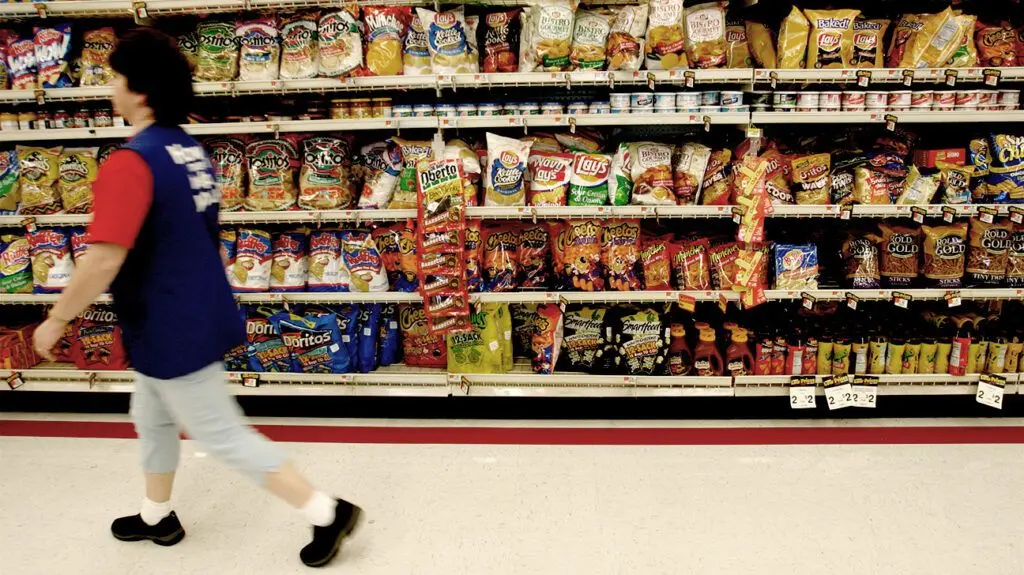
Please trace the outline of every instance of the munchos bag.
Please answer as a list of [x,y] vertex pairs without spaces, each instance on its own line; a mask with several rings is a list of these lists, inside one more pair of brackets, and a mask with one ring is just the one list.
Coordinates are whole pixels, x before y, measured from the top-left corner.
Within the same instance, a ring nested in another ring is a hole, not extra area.
[[413,16],[411,7],[405,6],[363,6],[365,63],[367,74],[383,76],[403,74],[403,39],[406,35]]
[[641,236],[640,260],[642,265],[643,275],[643,289],[648,290],[668,291],[672,289],[671,247],[672,235],[655,236],[646,234]]

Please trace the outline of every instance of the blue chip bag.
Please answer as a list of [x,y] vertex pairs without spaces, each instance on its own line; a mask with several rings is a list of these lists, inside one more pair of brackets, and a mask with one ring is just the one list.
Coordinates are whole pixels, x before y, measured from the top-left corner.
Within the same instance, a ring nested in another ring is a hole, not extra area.
[[[230,371],[250,371],[249,362],[248,343],[242,343],[226,352],[223,361],[225,370]],[[239,306],[238,311],[244,324],[247,318],[247,312],[245,306]]]
[[69,73],[68,57],[71,41],[71,23],[63,23],[50,27],[34,27],[34,41],[33,39],[39,87],[46,89],[70,87],[73,85]]
[[358,349],[355,370],[361,373],[367,373],[377,368],[377,348],[380,331],[380,322],[382,311],[382,304],[365,304],[361,306],[358,322]]
[[245,319],[245,326],[247,342],[248,369],[255,372],[288,372],[293,370],[294,362],[290,349],[285,345],[276,325],[272,322],[269,316],[275,313],[271,310],[245,308],[243,312]]
[[990,157],[989,173],[986,179],[986,183],[988,198],[995,203],[1024,203],[1024,137],[1005,134],[992,134],[989,139]]
[[381,315],[379,331],[378,356],[378,363],[381,367],[399,363],[401,347],[399,324],[397,311],[399,307],[394,303],[383,304]]
[[354,369],[358,351],[358,332],[360,309],[360,305],[350,304],[344,304],[339,306],[335,306],[337,322],[341,335],[342,344],[346,349]]
[[814,244],[803,245],[783,244],[774,244],[775,277],[775,289],[792,291],[813,290],[818,288],[818,268],[817,249]]
[[272,322],[280,333],[282,339],[292,354],[296,371],[304,373],[344,373],[348,371],[349,359],[342,348],[341,336],[335,314],[305,317],[285,312],[270,317]]

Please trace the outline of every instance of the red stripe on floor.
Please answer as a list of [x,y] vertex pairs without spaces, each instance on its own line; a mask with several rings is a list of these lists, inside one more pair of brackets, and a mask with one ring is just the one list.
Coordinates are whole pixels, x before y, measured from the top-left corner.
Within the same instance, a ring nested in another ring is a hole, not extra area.
[[[292,442],[395,444],[499,444],[548,445],[800,445],[823,444],[1011,444],[1024,443],[1024,426],[950,427],[842,427],[664,428],[548,428],[500,427],[352,427],[284,425],[259,425],[258,429],[273,440]],[[117,422],[0,420],[0,436],[90,438],[135,438],[132,423]]]

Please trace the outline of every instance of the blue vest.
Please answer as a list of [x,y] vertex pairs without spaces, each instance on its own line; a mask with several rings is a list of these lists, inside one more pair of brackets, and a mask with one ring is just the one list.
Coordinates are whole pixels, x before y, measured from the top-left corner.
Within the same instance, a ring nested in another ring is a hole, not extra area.
[[219,193],[210,161],[201,145],[179,128],[153,125],[143,130],[124,146],[144,158],[153,176],[153,201],[134,246],[111,287],[115,310],[122,328],[126,350],[133,367],[144,375],[160,379],[169,379],[189,374],[221,360],[226,351],[244,341],[244,328],[225,275],[218,248]]

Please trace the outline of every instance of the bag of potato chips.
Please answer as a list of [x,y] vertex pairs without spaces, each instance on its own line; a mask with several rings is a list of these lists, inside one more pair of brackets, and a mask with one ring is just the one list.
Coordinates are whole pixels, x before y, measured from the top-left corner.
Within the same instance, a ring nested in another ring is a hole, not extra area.
[[736,22],[727,22],[725,39],[727,44],[726,63],[726,67],[731,68],[754,68],[754,62],[748,41],[748,37],[745,25],[741,20]]
[[791,12],[783,21],[779,31],[778,46],[778,67],[782,69],[797,69],[804,68],[808,49],[808,38],[810,31],[810,23],[803,13],[794,5]]
[[416,9],[423,29],[427,37],[427,46],[430,52],[432,69],[434,74],[465,74],[479,72],[478,60],[469,45],[469,34],[463,8],[461,7],[448,11],[436,12],[421,8]]
[[645,65],[648,70],[666,70],[684,68],[688,67],[683,27],[684,23],[684,15],[683,0],[651,0],[645,47]]
[[942,65],[949,59],[960,44],[961,34],[960,25],[951,8],[947,9],[937,14],[925,16],[922,21],[922,27],[912,38],[900,62],[900,67],[907,68],[930,68]]
[[854,22],[853,37],[853,55],[850,63],[852,67],[861,68],[884,68],[884,59],[883,40],[890,21],[883,19],[865,19],[859,18]]
[[977,47],[975,41],[975,29],[977,17],[973,15],[962,14],[956,17],[960,30],[960,42],[950,58],[945,65],[951,67],[974,67],[978,65],[978,56]]
[[686,42],[686,51],[688,63],[695,68],[711,68],[720,67],[726,64],[728,47],[726,39],[726,23],[723,2],[713,1],[686,7],[684,14],[684,22]]
[[805,14],[811,26],[808,44],[807,68],[847,68],[852,60],[854,51],[853,30],[855,21],[860,12],[856,10],[807,10]]
[[19,180],[21,195],[21,214],[30,215],[52,214],[60,211],[62,206],[60,195],[57,189],[57,182],[59,178],[59,165],[63,147],[44,148],[16,145],[19,171]]
[[414,76],[433,74],[431,60],[426,31],[423,26],[421,19],[417,16],[412,18],[408,32],[405,37],[403,51],[404,75]]
[[657,204],[668,205],[676,204],[674,188],[672,158],[675,146],[651,142],[639,142],[630,144],[629,154],[632,159],[630,178],[633,184],[632,193],[632,204],[651,205]]
[[59,175],[57,186],[65,212],[72,214],[92,213],[93,200],[92,185],[96,178],[98,167],[96,156],[97,148],[65,148],[61,157],[58,169]]
[[577,0],[542,0],[535,5],[527,7],[523,13],[524,23],[524,36],[521,46],[519,72],[543,71],[563,71],[571,69],[570,53],[575,19],[574,14],[577,4]]
[[923,27],[923,19],[929,15],[913,14],[905,14],[897,23],[894,29],[886,59],[886,66],[890,68],[895,68],[900,67],[905,55],[911,44],[914,37]]
[[576,15],[570,57],[573,69],[580,70],[601,69],[605,67],[606,58],[605,47],[610,31],[612,16],[607,10],[581,10]]
[[390,76],[403,74],[403,42],[412,19],[412,8],[407,6],[364,6],[363,11],[365,27],[364,34],[365,65],[368,75]]
[[772,31],[764,24],[758,22],[746,21],[745,27],[749,49],[754,61],[759,68],[772,69],[778,67],[778,60],[775,46],[775,42]]
[[617,9],[610,28],[606,46],[606,54],[608,62],[608,70],[613,71],[617,70],[632,71],[638,71],[643,61],[641,44],[647,28],[648,12],[648,5],[642,4],[637,6],[625,6]]

